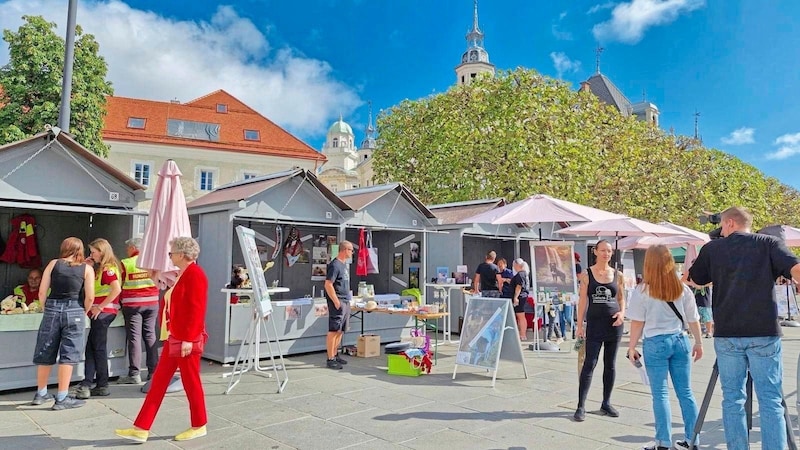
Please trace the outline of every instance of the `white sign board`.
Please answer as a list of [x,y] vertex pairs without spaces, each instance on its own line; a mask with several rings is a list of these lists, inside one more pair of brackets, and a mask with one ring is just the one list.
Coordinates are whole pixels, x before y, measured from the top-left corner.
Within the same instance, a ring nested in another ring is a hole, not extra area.
[[252,229],[237,225],[236,230],[253,290],[253,297],[257,310],[262,318],[272,313],[272,307],[263,270],[261,265],[261,261],[255,239],[255,233]]

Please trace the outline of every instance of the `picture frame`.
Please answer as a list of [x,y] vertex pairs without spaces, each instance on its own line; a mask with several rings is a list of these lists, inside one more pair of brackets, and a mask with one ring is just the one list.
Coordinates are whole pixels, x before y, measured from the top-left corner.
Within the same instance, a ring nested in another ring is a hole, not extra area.
[[404,274],[404,262],[403,253],[399,252],[393,254],[393,274]]
[[409,267],[409,277],[408,288],[411,289],[415,288],[420,289],[419,272],[420,271],[419,267]]
[[574,246],[573,242],[551,241],[531,241],[530,245],[531,253],[531,270],[533,281],[532,292],[538,292],[542,288],[553,293],[571,294],[577,296],[578,290],[574,254]]
[[412,241],[410,244],[410,254],[409,263],[420,263],[421,259],[421,254],[422,250],[420,241]]

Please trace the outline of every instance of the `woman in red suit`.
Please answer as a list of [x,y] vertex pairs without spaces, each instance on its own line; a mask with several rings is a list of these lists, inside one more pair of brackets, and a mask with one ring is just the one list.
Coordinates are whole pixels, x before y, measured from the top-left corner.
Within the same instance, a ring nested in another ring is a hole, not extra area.
[[132,428],[115,430],[118,436],[138,442],[146,442],[149,432],[175,370],[180,368],[182,381],[189,403],[191,419],[191,428],[175,436],[175,440],[180,441],[190,440],[206,435],[207,414],[205,406],[204,393],[200,377],[200,365],[201,349],[207,336],[205,332],[205,322],[208,282],[205,273],[195,262],[200,252],[198,243],[190,237],[179,237],[170,242],[171,248],[170,257],[173,263],[180,269],[178,278],[174,286],[165,294],[162,318],[162,340],[166,340],[162,353],[152,380],[152,385]]

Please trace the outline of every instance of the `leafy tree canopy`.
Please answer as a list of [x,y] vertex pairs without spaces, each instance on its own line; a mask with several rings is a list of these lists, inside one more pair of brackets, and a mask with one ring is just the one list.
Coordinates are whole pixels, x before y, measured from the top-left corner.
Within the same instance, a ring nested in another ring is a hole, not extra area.
[[716,212],[732,205],[744,205],[753,213],[757,226],[775,223],[800,225],[800,192],[766,176],[753,166],[721,151],[703,147],[689,138],[671,135],[633,117],[624,117],[589,92],[574,91],[564,82],[543,76],[532,70],[518,69],[489,77],[481,77],[468,86],[456,86],[444,93],[414,101],[406,100],[382,113],[378,119],[380,150],[374,153],[373,168],[377,182],[401,181],[427,203],[440,203],[499,197],[513,201],[540,193],[652,221],[666,220],[699,229],[698,217],[703,210]]
[[[42,16],[23,16],[25,22],[17,31],[3,30],[3,39],[9,45],[10,62],[0,69],[0,123],[0,143],[8,143],[42,132],[45,124],[57,125],[62,86],[65,44],[64,39],[55,33],[56,24],[47,22]],[[114,94],[111,83],[106,81],[107,65],[103,57],[99,55],[99,45],[92,34],[84,34],[79,25],[76,29],[75,56],[72,84],[70,132],[84,146],[100,156],[107,156],[108,146],[103,143],[101,133],[106,112],[106,96]]]

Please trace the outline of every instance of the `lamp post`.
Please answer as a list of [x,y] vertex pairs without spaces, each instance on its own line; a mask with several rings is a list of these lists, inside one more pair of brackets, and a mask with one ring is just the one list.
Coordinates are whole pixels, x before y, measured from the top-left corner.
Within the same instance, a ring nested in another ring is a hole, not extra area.
[[70,106],[72,82],[72,77],[74,61],[75,33],[76,28],[77,0],[69,0],[68,9],[64,66],[62,83],[61,102],[59,112],[58,126],[62,131],[69,132],[69,127],[71,111]]

